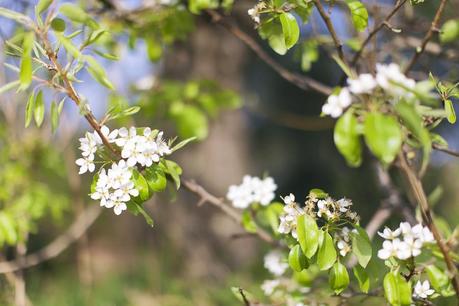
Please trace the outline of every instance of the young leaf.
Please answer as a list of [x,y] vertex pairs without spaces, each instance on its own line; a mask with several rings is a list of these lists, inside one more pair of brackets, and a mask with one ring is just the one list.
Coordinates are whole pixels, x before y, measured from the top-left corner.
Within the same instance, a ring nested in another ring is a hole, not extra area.
[[260,26],[258,30],[259,34],[262,39],[267,39],[270,46],[277,54],[283,55],[287,52],[288,48],[287,48],[281,24],[278,18],[275,19]]
[[197,107],[193,105],[187,105],[180,103],[174,103],[170,108],[170,113],[175,122],[177,126],[177,130],[180,137],[185,138],[195,137],[199,140],[206,138],[208,134],[208,121],[203,111]]
[[402,133],[399,124],[396,119],[390,116],[375,112],[373,113],[369,113],[365,119],[364,126],[364,132],[365,140],[372,153],[386,165],[392,162],[400,150],[402,142]]
[[164,172],[160,167],[154,166],[152,166],[145,169],[145,171],[144,176],[147,181],[148,185],[153,192],[158,192],[162,191],[166,188],[167,182],[167,180]]
[[365,230],[360,227],[356,225],[355,228],[357,230],[356,234],[355,232],[351,233],[352,241],[352,251],[357,258],[360,265],[364,268],[366,267],[372,256],[372,248],[370,240]]
[[358,167],[361,163],[362,159],[361,157],[362,153],[362,149],[357,128],[358,124],[357,120],[354,115],[352,110],[348,110],[344,115],[340,117],[336,123],[334,130],[334,141],[338,151],[342,154],[349,166],[354,167]]
[[79,59],[81,55],[80,51],[79,50],[76,46],[73,45],[72,41],[61,34],[57,33],[56,36],[60,43],[62,44],[69,54],[71,54],[75,59]]
[[27,26],[33,24],[33,21],[27,16],[23,14],[10,10],[7,9],[3,7],[0,7],[0,16],[2,16],[6,18],[11,19],[17,22]]
[[323,239],[321,239],[321,243],[318,250],[317,257],[317,263],[319,267],[320,270],[327,270],[331,268],[336,261],[337,255],[335,247],[333,241],[333,239],[328,232],[322,231],[321,232],[322,237],[323,235]]
[[148,225],[150,225],[152,227],[154,226],[154,222],[153,220],[143,208],[142,205],[138,204],[139,203],[134,202],[134,204],[136,207],[138,212],[140,212],[144,218]]
[[370,280],[368,275],[364,269],[361,266],[357,265],[353,268],[354,277],[355,276],[359,284],[359,286],[360,290],[364,293],[368,293],[370,286]]
[[187,145],[187,144],[196,140],[198,138],[194,137],[190,137],[190,138],[184,140],[180,142],[173,147],[171,149],[172,152],[174,152],[182,148]]
[[0,94],[4,94],[3,93],[8,91],[20,85],[20,81],[18,80],[17,80],[8,83],[0,87]]
[[38,15],[47,10],[49,6],[50,6],[53,1],[54,0],[40,0],[36,6],[35,9],[36,14]]
[[447,119],[449,123],[454,124],[456,121],[456,116],[455,112],[454,107],[451,100],[450,101],[449,99],[444,101],[444,105],[445,111],[447,115]]
[[289,253],[288,260],[290,267],[295,271],[299,272],[303,270],[308,268],[309,265],[308,260],[303,253],[301,248],[299,244],[296,244],[290,251]]
[[32,81],[32,49],[34,42],[34,32],[30,32],[24,35],[23,44],[22,46],[23,50],[20,67],[19,77],[20,83],[20,89],[23,90],[29,86]]
[[345,1],[350,11],[352,16],[352,20],[353,24],[357,31],[361,32],[365,30],[368,24],[368,13],[363,3],[357,0],[347,0]]
[[319,236],[320,232],[317,225],[316,221],[309,215],[304,214],[297,217],[297,227],[298,241],[304,253],[307,258],[311,258],[316,252],[318,248],[319,244]]
[[72,21],[77,23],[81,23],[87,25],[93,29],[97,29],[99,27],[98,26],[97,22],[80,7],[76,5],[69,3],[65,3],[60,6],[59,12],[61,13]]
[[344,289],[346,289],[349,284],[349,276],[346,267],[338,261],[332,266],[334,267],[330,270],[329,277],[329,284],[332,290],[334,290],[336,294],[340,294]]
[[97,183],[99,176],[99,172],[96,172],[94,176],[93,177],[90,187],[90,192],[91,194],[95,192],[96,190]]
[[404,305],[410,305],[412,301],[411,298],[411,284],[408,282],[401,276],[396,272],[388,272],[384,278],[383,285],[386,298],[390,304],[395,306]]
[[440,41],[443,43],[449,43],[455,41],[458,37],[459,39],[459,19],[452,19],[447,21],[443,24],[443,25],[440,32]]
[[39,91],[35,98],[34,109],[34,119],[37,126],[38,127],[40,127],[43,122],[44,118],[45,106],[44,107],[43,95],[42,91]]
[[176,185],[176,188],[179,189],[180,185],[180,175],[182,174],[182,170],[180,166],[176,163],[172,161],[168,160],[164,160],[164,164],[166,169],[166,172],[171,176],[174,181]]
[[437,292],[441,292],[443,290],[448,286],[449,282],[448,276],[441,270],[437,267],[433,265],[430,265],[426,267],[426,269],[427,273],[431,284],[432,284],[432,286]]
[[50,110],[51,118],[51,122],[52,132],[55,132],[58,126],[59,122],[59,110],[57,105],[55,101],[52,101]]
[[241,223],[245,230],[250,233],[256,233],[257,231],[257,226],[253,219],[249,210],[245,210],[242,215]]
[[163,51],[161,44],[155,39],[151,37],[147,39],[146,40],[147,54],[150,61],[155,62],[156,62],[161,58]]
[[135,169],[132,169],[132,176],[134,183],[135,187],[139,192],[139,198],[143,201],[144,201],[148,200],[150,196],[149,194],[149,190],[147,181],[141,173]]
[[280,22],[282,27],[282,31],[284,36],[285,44],[286,48],[289,49],[295,45],[299,38],[300,33],[298,24],[294,16],[290,13],[281,13],[279,17]]
[[112,90],[114,90],[114,86],[113,85],[108,79],[104,69],[93,57],[89,56],[84,56],[85,60],[88,64],[87,70],[95,80],[104,86]]

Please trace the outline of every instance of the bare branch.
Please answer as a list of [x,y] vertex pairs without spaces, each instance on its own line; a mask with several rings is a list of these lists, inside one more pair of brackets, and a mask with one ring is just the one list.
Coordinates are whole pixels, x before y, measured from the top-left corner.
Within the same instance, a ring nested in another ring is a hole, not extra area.
[[439,23],[443,12],[446,6],[446,4],[447,0],[441,0],[440,4],[435,14],[433,21],[432,20],[431,26],[425,36],[421,44],[416,50],[414,54],[409,63],[404,70],[405,74],[409,72],[413,67],[416,62],[424,51],[429,41],[430,41],[434,34],[439,32]]
[[100,207],[96,205],[92,205],[78,216],[78,217],[70,227],[63,234],[59,236],[52,242],[45,247],[38,251],[23,257],[16,258],[15,260],[4,262],[0,262],[0,274],[14,272],[34,266],[58,256],[74,242],[78,240],[96,220],[98,218],[102,211]]
[[269,56],[255,40],[236,26],[224,20],[223,16],[217,12],[212,10],[207,10],[206,13],[211,17],[213,21],[221,25],[249,47],[261,59],[286,80],[304,90],[313,90],[327,96],[331,94],[332,90],[329,86],[323,84],[311,78],[288,70],[281,65]]
[[313,0],[314,4],[318,10],[322,18],[325,23],[328,30],[332,37],[335,47],[337,50],[339,58],[345,63],[347,63],[343,50],[343,45],[336,32],[330,17],[325,11],[324,8],[321,3],[320,0]]
[[459,152],[454,151],[447,148],[445,148],[436,144],[433,144],[432,147],[434,149],[441,152],[448,154],[452,156],[459,157]]

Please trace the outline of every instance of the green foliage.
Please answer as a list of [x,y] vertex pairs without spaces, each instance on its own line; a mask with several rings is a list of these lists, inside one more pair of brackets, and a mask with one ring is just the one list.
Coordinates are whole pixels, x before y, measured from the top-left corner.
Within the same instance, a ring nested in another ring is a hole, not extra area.
[[37,126],[38,127],[40,127],[43,122],[44,118],[45,109],[43,97],[43,92],[40,90],[36,96],[35,98],[34,107],[34,119]]
[[392,272],[387,273],[384,279],[383,283],[385,295],[389,303],[394,306],[409,305],[412,303],[411,294],[411,284],[404,279],[399,273],[390,271]]
[[440,41],[443,43],[450,43],[456,41],[459,37],[459,20],[457,19],[451,19],[447,21],[446,21],[441,28],[440,35]]
[[234,92],[224,89],[214,82],[205,80],[201,81],[192,81],[183,83],[172,81],[166,81],[153,89],[143,92],[139,104],[146,115],[153,115],[161,117],[167,116],[175,124],[179,137],[184,138],[196,137],[199,140],[206,138],[209,132],[209,119],[216,117],[221,110],[226,109],[232,109],[240,106],[240,101],[238,97]]
[[363,3],[357,0],[347,0],[345,1],[351,13],[352,19],[353,24],[357,31],[361,32],[365,30],[367,28],[368,24],[368,13]]
[[334,141],[336,146],[338,150],[343,156],[346,160],[348,164],[353,167],[357,167],[360,166],[362,159],[362,149],[360,139],[358,122],[356,117],[354,115],[352,109],[350,109],[342,116],[338,120],[335,126],[334,131]]
[[288,13],[281,13],[279,17],[279,18],[281,25],[285,43],[286,48],[289,49],[293,47],[296,43],[298,41],[300,32],[298,24],[295,18],[292,14]]
[[22,46],[22,53],[20,69],[19,77],[20,83],[20,90],[24,90],[31,84],[32,80],[32,49],[34,42],[35,36],[33,32],[25,33]]
[[311,216],[307,215],[300,215],[297,219],[297,228],[298,240],[301,247],[306,257],[310,258],[314,256],[319,246],[319,236],[321,235],[321,231],[319,230],[315,220]]
[[349,275],[345,266],[338,261],[337,261],[330,270],[329,278],[329,282],[331,289],[335,291],[336,294],[340,294],[344,289],[346,289],[350,282]]
[[337,258],[337,253],[333,241],[333,239],[329,233],[325,231],[320,231],[319,246],[317,256],[317,263],[320,270],[327,270],[331,268],[335,263]]
[[364,134],[366,143],[374,155],[383,163],[387,165],[393,161],[400,150],[402,142],[402,133],[398,122],[394,117],[375,112],[367,114],[364,124]]
[[357,266],[353,267],[353,273],[358,282],[360,290],[364,293],[368,293],[370,286],[370,279],[367,273],[364,268],[361,267],[363,266],[355,265]]
[[301,246],[298,244],[291,248],[291,249],[289,253],[288,260],[290,266],[293,270],[294,271],[299,272],[303,270],[308,268],[309,266],[308,260],[304,254],[303,254]]
[[355,226],[356,232],[351,232],[352,244],[352,249],[353,253],[357,258],[360,265],[364,268],[366,267],[372,256],[372,248],[370,240],[367,234],[364,229],[359,226]]

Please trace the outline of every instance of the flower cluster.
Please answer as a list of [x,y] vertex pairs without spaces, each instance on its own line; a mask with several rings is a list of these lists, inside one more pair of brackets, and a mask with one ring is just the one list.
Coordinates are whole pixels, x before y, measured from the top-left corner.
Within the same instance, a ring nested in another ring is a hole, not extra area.
[[[421,254],[421,250],[424,245],[434,242],[434,237],[428,228],[418,224],[412,227],[408,222],[402,222],[399,227],[393,231],[386,227],[382,232],[377,233],[386,240],[382,243],[382,248],[378,252],[378,257],[384,260],[394,257],[401,260],[405,260],[411,257],[415,257]],[[398,238],[402,236],[402,239]]]
[[275,276],[280,276],[284,274],[288,267],[289,266],[285,260],[281,252],[277,250],[275,250],[266,254],[264,258],[264,267]]
[[367,73],[361,74],[355,78],[351,78],[347,80],[348,86],[341,89],[340,91],[329,96],[326,103],[322,106],[322,112],[326,115],[336,118],[340,116],[346,108],[359,99],[360,95],[368,95],[372,94],[377,90],[382,90],[388,97],[404,97],[409,98],[413,96],[412,91],[416,85],[416,81],[407,77],[401,72],[400,67],[394,63],[388,65],[382,64],[376,64],[376,76]]
[[[297,226],[297,218],[302,214],[307,214],[316,218],[321,218],[328,222],[333,222],[344,219],[351,224],[355,224],[358,223],[359,219],[356,213],[350,210],[352,204],[351,200],[344,198],[336,201],[330,197],[323,199],[319,199],[313,196],[309,196],[303,209],[295,201],[295,196],[291,194],[283,198],[285,204],[283,213],[280,217],[280,223],[277,231],[282,234],[291,234],[296,240],[297,236],[296,228]],[[348,248],[341,242],[342,249],[345,254],[348,252]],[[349,241],[349,236],[343,234],[342,237],[343,242]],[[345,229],[343,233],[347,233]],[[345,236],[347,240],[344,239]]]
[[248,10],[248,14],[256,24],[259,24],[260,22],[260,14],[266,7],[266,3],[264,2],[258,2],[254,7]]
[[[350,237],[351,230],[348,227],[344,226],[341,230],[340,232],[336,232],[335,235],[335,241],[337,241],[336,245],[339,251],[339,254],[343,257],[344,257],[349,253],[352,251]],[[352,231],[356,231],[355,229]]]
[[[112,163],[111,168],[107,171],[102,167],[99,172],[95,188],[95,190],[90,197],[96,200],[100,200],[100,205],[109,208],[114,208],[114,212],[118,215],[128,208],[126,203],[132,198],[139,196],[139,191],[136,189],[132,180],[132,170],[135,166],[148,167],[155,163],[159,162],[160,158],[171,153],[170,147],[163,139],[163,133],[149,128],[139,129],[132,127],[129,130],[125,128],[117,129],[110,131],[107,126],[102,126],[100,130],[105,139],[120,150],[122,159],[117,162]],[[82,157],[76,160],[76,164],[80,167],[79,174],[95,171],[95,155],[99,149],[103,146],[103,141],[97,132],[90,133],[88,131],[84,137],[79,139],[80,143],[80,148]]]
[[227,193],[227,197],[232,203],[234,207],[244,209],[248,207],[253,203],[259,203],[264,206],[269,205],[274,198],[277,187],[272,177],[267,177],[263,179],[247,175],[244,176],[242,184],[238,185],[234,185],[230,186]]

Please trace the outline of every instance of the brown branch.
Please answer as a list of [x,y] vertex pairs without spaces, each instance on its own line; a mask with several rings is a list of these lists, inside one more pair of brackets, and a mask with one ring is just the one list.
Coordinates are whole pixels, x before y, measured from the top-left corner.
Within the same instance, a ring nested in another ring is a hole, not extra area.
[[269,56],[255,40],[236,26],[224,20],[223,16],[217,12],[212,10],[206,10],[206,12],[212,19],[216,23],[217,23],[226,29],[245,44],[261,59],[274,70],[283,78],[300,88],[304,90],[313,90],[327,96],[331,94],[332,90],[329,86],[323,84],[311,78],[288,70],[281,65]]
[[410,70],[411,70],[416,62],[422,54],[424,51],[428,43],[431,39],[434,33],[438,33],[439,31],[439,22],[446,5],[447,0],[441,0],[440,4],[436,12],[433,20],[431,24],[431,26],[425,36],[421,44],[416,50],[408,65],[407,66],[404,71],[406,75]]
[[409,187],[419,206],[423,220],[426,225],[430,229],[442,254],[448,270],[452,278],[452,283],[457,296],[459,299],[459,280],[457,271],[454,263],[449,253],[449,250],[444,241],[437,227],[434,222],[432,215],[422,183],[416,175],[414,170],[409,166],[404,154],[400,152],[398,159],[400,169],[407,179]]
[[452,156],[459,157],[459,152],[454,151],[436,144],[433,144],[432,147],[434,149],[441,152],[448,154]]
[[321,0],[313,0],[313,1],[321,16],[326,25],[327,28],[333,40],[335,47],[337,50],[339,58],[345,63],[347,63],[343,50],[343,45],[336,32],[330,17],[325,11],[325,10],[320,1]]
[[[191,192],[199,196],[199,203],[208,203],[214,206],[219,209],[227,215],[232,219],[239,224],[241,224],[242,220],[240,213],[227,204],[224,200],[213,195],[203,188],[203,187],[192,180],[183,180],[182,183],[185,188]],[[270,244],[277,245],[277,241],[272,238],[267,232],[259,228],[254,234],[264,241]]]
[[386,25],[395,14],[407,1],[408,0],[397,0],[397,1],[394,7],[385,18],[385,19],[378,24],[374,26],[372,30],[363,42],[360,48],[354,56],[351,61],[351,66],[355,66],[363,53],[364,50],[366,46],[377,33]]
[[15,260],[4,262],[0,262],[0,274],[13,272],[31,267],[56,257],[71,245],[71,244],[79,239],[95,221],[99,216],[102,210],[99,206],[93,205],[80,214],[73,224],[68,228],[66,232],[59,236],[53,241],[45,247],[38,251],[28,255],[14,259]]

